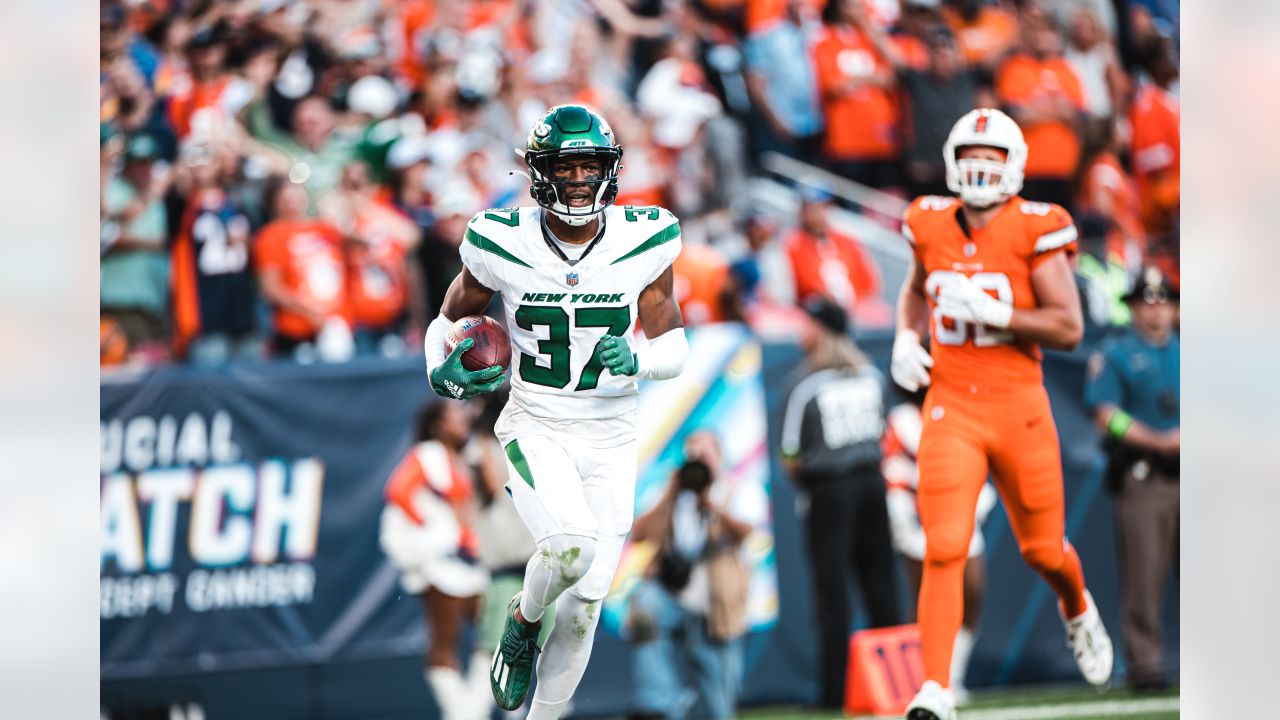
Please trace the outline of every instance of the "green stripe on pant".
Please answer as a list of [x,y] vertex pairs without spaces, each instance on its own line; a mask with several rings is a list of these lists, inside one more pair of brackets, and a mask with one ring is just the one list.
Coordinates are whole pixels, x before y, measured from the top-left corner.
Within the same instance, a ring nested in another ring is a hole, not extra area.
[[514,440],[505,447],[505,451],[510,461],[524,481],[532,488],[536,487],[526,460],[518,444],[518,440]]

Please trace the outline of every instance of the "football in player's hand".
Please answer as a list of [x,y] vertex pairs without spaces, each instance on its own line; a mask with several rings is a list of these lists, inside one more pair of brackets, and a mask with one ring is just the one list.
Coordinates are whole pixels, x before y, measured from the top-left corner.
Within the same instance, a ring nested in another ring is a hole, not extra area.
[[452,352],[456,345],[466,338],[471,338],[475,344],[461,356],[463,368],[474,371],[497,365],[507,368],[511,358],[511,350],[507,333],[497,321],[485,316],[477,315],[460,318],[453,324],[446,335],[445,344],[446,353]]

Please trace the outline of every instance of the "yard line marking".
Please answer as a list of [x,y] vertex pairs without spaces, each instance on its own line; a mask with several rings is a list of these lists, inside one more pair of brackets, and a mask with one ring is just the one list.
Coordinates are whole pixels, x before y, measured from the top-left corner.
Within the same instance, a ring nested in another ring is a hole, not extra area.
[[1139,699],[1001,708],[978,710],[960,710],[959,717],[963,720],[1055,720],[1088,717],[1118,717],[1145,713],[1177,711],[1179,707],[1179,697]]

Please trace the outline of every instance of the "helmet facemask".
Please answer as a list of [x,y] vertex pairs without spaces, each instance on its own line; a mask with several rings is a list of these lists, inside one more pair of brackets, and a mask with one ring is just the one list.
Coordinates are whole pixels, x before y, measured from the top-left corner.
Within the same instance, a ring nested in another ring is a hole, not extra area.
[[[1022,188],[1027,157],[1027,148],[1020,129],[1011,118],[997,110],[979,109],[966,114],[954,126],[943,149],[948,189],[957,194],[967,206],[983,209],[1007,200],[1019,193]],[[958,157],[965,148],[988,148],[1002,152],[1003,158],[981,157]]]
[[972,206],[981,208],[990,206],[1010,196],[1005,178],[1010,171],[1006,162],[983,158],[965,158],[955,160],[957,168],[956,174],[959,182],[958,192],[965,203]]
[[[575,226],[585,225],[616,200],[618,192],[618,176],[621,169],[621,147],[609,147],[559,148],[540,151],[528,151],[524,155],[532,183],[531,194],[539,205],[567,224]],[[600,164],[601,174],[584,180],[557,179],[554,171],[556,164],[571,158],[577,160],[593,159]],[[573,205],[569,196],[585,191],[590,197],[589,205]]]

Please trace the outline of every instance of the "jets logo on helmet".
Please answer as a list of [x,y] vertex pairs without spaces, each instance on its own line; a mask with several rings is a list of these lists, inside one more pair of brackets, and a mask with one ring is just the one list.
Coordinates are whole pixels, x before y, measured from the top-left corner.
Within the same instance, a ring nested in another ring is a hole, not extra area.
[[[535,123],[529,135],[523,154],[531,179],[530,193],[536,203],[570,225],[584,225],[613,203],[618,195],[618,175],[621,169],[622,148],[616,144],[611,128],[600,115],[580,105],[562,105],[551,108]],[[555,167],[570,158],[585,158],[597,161],[601,169],[600,174],[583,182],[556,178]],[[585,206],[571,205],[568,197],[571,187],[581,188],[585,183],[591,195],[591,202]]]
[[[950,133],[943,150],[948,188],[959,196],[966,205],[982,208],[1006,200],[1018,193],[1022,187],[1027,156],[1027,148],[1022,132],[1014,120],[1000,110],[983,108],[971,111],[957,121]],[[1003,161],[975,158],[958,159],[957,154],[962,148],[975,146],[990,147],[1003,150],[1007,156]]]

